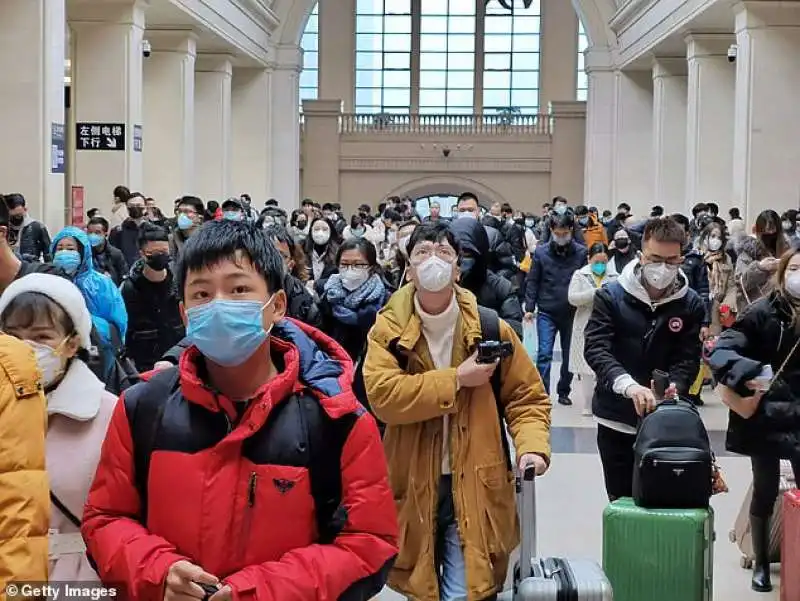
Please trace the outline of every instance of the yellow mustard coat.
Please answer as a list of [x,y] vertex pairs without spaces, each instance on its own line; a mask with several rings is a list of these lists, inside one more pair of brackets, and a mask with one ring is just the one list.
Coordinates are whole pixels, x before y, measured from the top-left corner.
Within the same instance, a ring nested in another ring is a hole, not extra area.
[[[377,417],[387,424],[384,441],[400,528],[400,551],[389,580],[389,586],[417,601],[438,601],[439,593],[434,561],[436,510],[442,459],[443,415],[449,414],[450,463],[453,477],[453,496],[464,555],[469,601],[483,600],[503,587],[510,552],[519,544],[518,527],[512,473],[508,472],[502,444],[497,408],[490,383],[475,389],[457,389],[456,367],[467,359],[481,338],[479,314],[474,294],[457,286],[456,295],[460,311],[454,338],[452,368],[436,370],[421,329],[421,322],[414,308],[415,287],[410,283],[396,292],[380,313],[368,338],[368,347],[363,372],[368,399]],[[549,432],[551,404],[538,373],[513,330],[501,320],[500,338],[514,343],[514,354],[500,364],[504,413],[518,455],[535,452],[550,460]],[[401,369],[390,344],[409,357],[405,371]]]
[[27,343],[0,333],[0,601],[5,601],[5,585],[9,582],[33,581],[40,582],[47,581],[48,555],[49,489],[45,468],[46,404],[33,350]]

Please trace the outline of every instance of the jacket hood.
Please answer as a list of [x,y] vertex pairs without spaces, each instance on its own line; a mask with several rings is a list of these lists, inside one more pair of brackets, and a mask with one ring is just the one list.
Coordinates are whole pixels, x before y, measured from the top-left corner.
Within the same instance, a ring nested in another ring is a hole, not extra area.
[[641,268],[639,259],[635,259],[626,265],[622,272],[619,276],[618,281],[624,290],[653,309],[657,307],[678,299],[685,297],[689,288],[687,278],[679,268],[677,279],[673,291],[664,297],[655,301],[651,299],[647,291],[641,281]]
[[449,224],[449,228],[453,235],[457,240],[463,249],[480,256],[488,253],[489,247],[489,241],[485,226],[473,219],[457,219]]
[[[383,346],[387,349],[392,341],[396,341],[398,348],[410,352],[415,346],[421,335],[421,320],[416,312],[414,300],[416,289],[412,282],[403,286],[391,296],[389,300],[379,314],[378,320],[370,335]],[[457,285],[454,287],[462,322],[461,329],[466,347],[470,348],[482,339],[477,302],[476,297],[468,290]]]
[[[282,353],[285,363],[283,370],[262,387],[255,396],[269,395],[278,402],[298,390],[297,383],[314,391],[321,397],[330,398],[350,395],[352,388],[353,362],[347,354],[333,339],[316,329],[290,318],[286,318],[273,326],[270,339],[272,352]],[[198,363],[202,353],[194,346],[190,346],[180,359],[181,385],[186,397],[192,401],[214,411],[224,408],[222,398],[206,384],[201,376],[202,370]],[[348,400],[344,399],[342,409],[351,404]]]
[[70,237],[74,238],[82,246],[82,261],[77,273],[81,273],[93,270],[92,251],[92,247],[87,235],[83,230],[73,226],[67,226],[60,230],[53,238],[51,244],[50,253],[54,256],[59,241],[65,238]]

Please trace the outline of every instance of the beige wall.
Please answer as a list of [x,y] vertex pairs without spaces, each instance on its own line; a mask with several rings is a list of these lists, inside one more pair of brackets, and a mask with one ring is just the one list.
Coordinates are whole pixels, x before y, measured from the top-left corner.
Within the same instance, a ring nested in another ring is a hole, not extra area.
[[[352,112],[355,80],[354,0],[347,0],[345,6],[322,2],[320,9],[320,53],[319,100],[305,103],[301,151],[302,156],[301,195],[323,202],[341,202],[346,213],[353,212],[360,203],[376,204],[391,194],[417,196],[440,193],[458,193],[467,190],[477,193],[483,202],[507,201],[517,208],[538,211],[542,203],[557,194],[567,196],[574,203],[582,202],[585,134],[585,102],[575,102],[578,18],[570,2],[562,0],[542,0],[542,19],[540,81],[540,112],[552,111],[552,132],[546,117],[533,126],[529,123],[500,130],[484,131],[475,124],[452,119],[437,127],[422,127],[416,122],[406,126],[372,127],[368,121],[355,131],[347,125],[340,134],[340,114]],[[446,146],[450,153],[446,159],[441,152]],[[351,36],[340,35],[344,31],[351,31]]]
[[421,196],[440,193],[455,194],[468,190],[477,193],[482,202],[507,201],[517,209],[537,211],[543,202],[556,194],[565,195],[575,204],[582,202],[585,131],[585,103],[574,101],[554,102],[552,117],[543,116],[511,126],[486,125],[484,121],[461,116],[406,119],[402,122],[386,125],[374,125],[369,118],[357,118],[340,112],[340,101],[304,101],[305,120],[302,138],[302,195],[323,202],[340,202],[346,214],[354,211],[361,202],[374,205],[391,195]]

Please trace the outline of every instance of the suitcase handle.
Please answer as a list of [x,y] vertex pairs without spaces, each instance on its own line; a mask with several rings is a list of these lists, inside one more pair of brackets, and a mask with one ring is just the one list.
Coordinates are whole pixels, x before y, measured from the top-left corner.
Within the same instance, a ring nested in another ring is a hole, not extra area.
[[536,475],[534,467],[528,467],[521,476],[517,476],[516,484],[519,501],[519,509],[521,534],[520,567],[520,581],[533,576],[533,561],[536,556],[536,504],[535,483]]

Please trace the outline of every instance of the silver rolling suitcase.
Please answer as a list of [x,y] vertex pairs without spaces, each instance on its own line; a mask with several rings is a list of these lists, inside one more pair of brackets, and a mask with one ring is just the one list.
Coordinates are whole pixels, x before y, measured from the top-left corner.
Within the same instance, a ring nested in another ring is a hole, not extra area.
[[563,599],[575,601],[613,601],[613,596],[611,584],[598,564],[590,560],[574,560],[559,558],[536,558],[536,522],[535,471],[530,467],[517,481],[518,509],[520,514],[521,538],[520,562],[515,569],[513,590],[499,596],[497,601],[557,601]]

